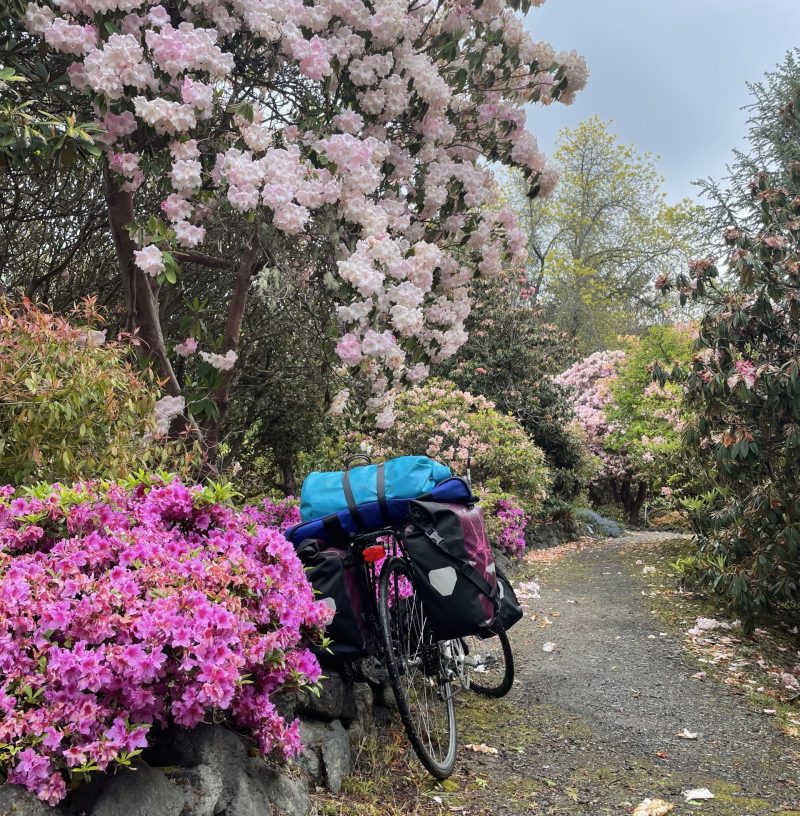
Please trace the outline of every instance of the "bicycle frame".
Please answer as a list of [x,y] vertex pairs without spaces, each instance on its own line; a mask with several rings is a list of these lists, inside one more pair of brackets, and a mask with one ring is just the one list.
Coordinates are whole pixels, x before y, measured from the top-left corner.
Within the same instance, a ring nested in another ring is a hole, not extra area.
[[[388,527],[378,531],[356,535],[351,540],[351,544],[354,562],[354,568],[358,570],[363,580],[368,600],[367,609],[369,630],[375,635],[375,643],[370,645],[370,656],[384,660],[383,650],[380,645],[377,598],[378,574],[375,566],[388,558],[403,554],[399,530],[394,527]],[[383,556],[374,560],[369,560],[369,549],[376,546],[383,546],[384,550]],[[364,558],[367,550],[368,557]]]

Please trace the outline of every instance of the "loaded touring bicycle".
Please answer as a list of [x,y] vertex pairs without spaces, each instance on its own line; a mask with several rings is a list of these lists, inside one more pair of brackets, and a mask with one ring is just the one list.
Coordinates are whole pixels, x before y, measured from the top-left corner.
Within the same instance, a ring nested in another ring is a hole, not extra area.
[[365,455],[351,457],[343,471],[310,474],[302,486],[300,523],[287,532],[319,597],[335,612],[327,632],[332,643],[320,660],[346,662],[366,657],[376,657],[385,667],[408,738],[423,765],[435,778],[444,779],[453,772],[457,745],[454,696],[458,688],[500,698],[513,686],[513,658],[506,630],[523,616],[507,578],[497,571],[480,512],[468,480],[452,476],[448,468],[424,456],[405,456],[374,465]]

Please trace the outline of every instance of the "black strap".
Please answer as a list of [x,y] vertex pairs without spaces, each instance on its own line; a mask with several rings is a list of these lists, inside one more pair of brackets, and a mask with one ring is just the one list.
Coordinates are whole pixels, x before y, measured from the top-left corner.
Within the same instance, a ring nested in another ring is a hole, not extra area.
[[360,531],[364,531],[365,527],[354,498],[348,471],[343,471],[342,480],[342,484],[345,497],[349,510],[356,526]]
[[385,467],[384,463],[377,464],[377,498],[380,511],[384,524],[391,524],[391,519],[389,507],[386,496],[385,475]]
[[315,539],[303,539],[296,549],[296,554],[304,563],[311,557],[319,552],[319,542]]
[[346,541],[347,535],[337,514],[333,514],[323,517],[322,521],[323,527],[327,535],[328,539],[332,544]]
[[470,564],[448,550],[441,543],[441,537],[434,528],[427,528],[418,524],[419,527],[429,540],[439,551],[447,556],[452,560],[457,562],[463,575],[479,589],[484,594],[493,601],[495,606],[499,607],[499,589],[496,584],[494,587]]

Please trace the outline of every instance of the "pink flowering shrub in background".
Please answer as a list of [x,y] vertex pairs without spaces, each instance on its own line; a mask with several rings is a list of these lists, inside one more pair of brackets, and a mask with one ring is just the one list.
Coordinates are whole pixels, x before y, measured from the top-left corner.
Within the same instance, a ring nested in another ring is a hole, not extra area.
[[392,428],[374,432],[357,440],[377,459],[408,454],[424,454],[450,466],[456,475],[465,475],[469,467],[475,486],[502,492],[514,493],[532,513],[543,503],[549,492],[549,473],[542,453],[513,416],[499,412],[492,402],[481,396],[459,390],[450,380],[432,379],[422,385],[397,394],[395,402],[399,418]]
[[596,352],[577,362],[556,378],[556,382],[568,390],[572,397],[577,424],[583,434],[591,454],[597,458],[600,466],[595,481],[611,480],[623,478],[630,467],[623,457],[607,452],[605,444],[614,429],[606,414],[606,408],[613,403],[613,386],[619,375],[619,370],[625,360],[625,352],[617,350]]
[[306,642],[320,637],[331,613],[316,600],[293,549],[273,523],[284,511],[271,506],[236,511],[225,502],[231,490],[218,486],[204,488],[153,479],[123,484],[45,485],[17,492],[11,487],[0,488],[0,765],[10,782],[20,784],[53,805],[65,796],[69,778],[126,764],[147,745],[153,727],[176,723],[189,728],[208,718],[229,717],[238,727],[249,730],[260,753],[289,757],[299,750],[298,724],[284,721],[271,700],[280,689],[317,683],[321,671]]
[[282,532],[301,522],[299,502],[293,495],[276,501],[267,497],[262,500],[260,513],[260,522],[266,526],[278,528]]
[[670,326],[653,326],[640,337],[620,337],[625,350],[597,352],[576,363],[557,378],[557,382],[568,389],[573,396],[577,423],[599,465],[599,469],[590,486],[590,496],[595,504],[601,505],[612,502],[623,509],[631,523],[637,523],[645,501],[670,499],[674,486],[687,484],[688,478],[679,460],[680,436],[684,423],[684,409],[680,387],[654,381],[654,374],[686,363],[691,357],[690,347],[697,328],[691,324]]
[[589,451],[596,459],[598,469],[589,486],[589,495],[595,505],[617,504],[628,512],[629,522],[638,523],[638,515],[645,497],[645,493],[634,464],[624,451],[615,448],[611,443],[613,434],[622,428],[609,419],[609,409],[614,406],[614,388],[626,358],[625,351],[599,351],[579,361],[556,378],[556,382],[569,390],[574,399],[575,423],[583,434]]
[[484,517],[487,533],[492,544],[512,557],[521,557],[526,547],[525,529],[530,521],[530,517],[514,495],[481,491],[479,495],[481,507],[484,511]]
[[427,455],[451,467],[454,475],[465,476],[470,473],[474,490],[481,498],[491,542],[513,555],[520,555],[525,546],[524,530],[531,516],[541,514],[550,490],[550,476],[543,452],[531,439],[513,415],[499,412],[490,400],[459,389],[449,380],[436,378],[392,396],[399,416],[392,427],[367,434],[353,433],[325,452],[329,457],[330,467],[336,467],[343,457],[342,444],[367,451],[377,461],[397,456],[412,454]]

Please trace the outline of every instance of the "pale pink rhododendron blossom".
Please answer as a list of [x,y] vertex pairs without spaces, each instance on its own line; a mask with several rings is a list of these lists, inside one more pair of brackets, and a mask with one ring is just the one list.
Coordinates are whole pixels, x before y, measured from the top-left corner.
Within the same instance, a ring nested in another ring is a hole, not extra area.
[[134,254],[137,266],[145,273],[154,277],[165,270],[164,256],[160,249],[152,243],[140,250],[136,250]]
[[197,351],[198,343],[193,337],[187,337],[182,343],[175,345],[175,352],[182,357],[189,357]]
[[107,330],[88,330],[76,339],[77,344],[83,346],[101,346],[107,341]]
[[[174,723],[188,727],[226,714],[238,728],[250,733],[259,753],[290,757],[301,748],[297,721],[289,722],[276,709],[272,696],[281,690],[316,683],[321,675],[317,660],[305,646],[305,637],[319,639],[331,612],[316,600],[293,548],[280,531],[298,518],[297,507],[287,502],[236,511],[199,487],[157,482],[129,487],[88,484],[37,489],[35,495],[0,487],[0,740],[8,749],[3,765],[10,783],[20,784],[52,805],[66,796],[68,771],[86,765],[109,771],[148,743],[152,728]],[[28,687],[28,698],[18,692]]]
[[186,407],[185,397],[179,396],[172,396],[166,395],[157,401],[154,407],[154,412],[156,420],[156,428],[159,435],[167,435],[171,423],[174,418],[185,413]]
[[[166,8],[149,0],[41,0],[29,3],[24,17],[29,30],[66,56],[71,87],[91,97],[111,170],[120,189],[133,194],[143,185],[161,195],[162,228],[154,232],[134,199],[136,264],[145,274],[172,279],[187,252],[199,252],[210,228],[238,214],[259,233],[304,251],[299,238],[323,236],[330,242],[330,278],[338,303],[342,341],[336,346],[342,361],[388,389],[421,380],[427,364],[452,356],[466,340],[465,322],[471,310],[471,283],[475,275],[496,276],[508,263],[517,269],[525,262],[525,237],[511,212],[484,206],[496,199],[489,161],[520,167],[538,193],[550,192],[556,179],[526,124],[526,104],[570,103],[587,80],[586,62],[574,52],[556,53],[548,43],[534,41],[508,0],[445,0],[439,4],[392,0],[248,0],[237,2],[180,0]],[[389,419],[378,390],[374,412]],[[307,115],[311,98],[327,115]],[[244,83],[237,80],[250,63],[253,67]]]
[[755,385],[758,375],[755,365],[751,361],[745,360],[737,360],[734,364],[734,372],[728,377],[727,382],[729,388],[733,389],[740,383],[744,383],[747,388],[751,388]]

